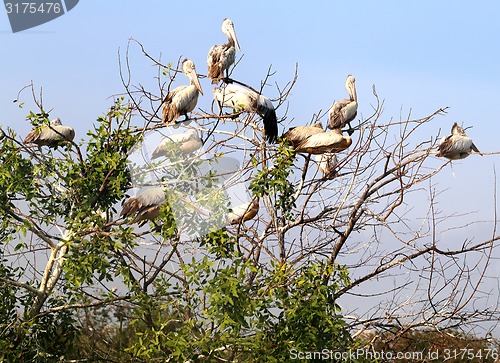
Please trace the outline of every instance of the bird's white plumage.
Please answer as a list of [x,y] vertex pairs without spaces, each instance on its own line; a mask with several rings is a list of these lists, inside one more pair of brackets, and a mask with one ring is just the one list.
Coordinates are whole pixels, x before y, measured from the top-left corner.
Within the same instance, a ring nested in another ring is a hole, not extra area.
[[256,110],[252,108],[252,100],[250,96],[253,91],[247,89],[237,85],[233,84],[229,84],[222,88],[217,87],[213,89],[214,99],[221,105],[231,108],[236,112],[256,112]]
[[231,108],[236,112],[243,112],[256,113],[263,118],[264,130],[266,135],[266,139],[271,142],[275,142],[278,134],[278,126],[277,119],[274,107],[270,99],[251,90],[234,84],[229,84],[222,88],[216,87],[213,91],[214,98],[221,107],[226,107]]
[[474,144],[471,138],[467,136],[463,128],[461,127],[455,122],[452,127],[451,135],[442,138],[440,142],[438,156],[442,156],[447,158],[451,160],[456,160],[465,158],[469,155],[471,151],[480,152]]

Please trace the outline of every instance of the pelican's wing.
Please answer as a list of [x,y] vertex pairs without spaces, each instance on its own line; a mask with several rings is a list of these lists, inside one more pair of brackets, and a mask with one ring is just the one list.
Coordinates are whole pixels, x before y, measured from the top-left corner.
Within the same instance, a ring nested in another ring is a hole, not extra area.
[[189,105],[192,105],[193,102],[197,102],[198,95],[198,91],[194,85],[190,85],[183,88],[183,89],[176,93],[173,100],[179,110],[185,110],[191,108]]
[[299,126],[291,128],[282,136],[291,142],[291,147],[299,143],[312,135],[319,133],[324,133],[325,131],[321,128],[314,125],[310,126]]
[[251,101],[248,90],[233,84],[230,84],[223,88],[219,88],[214,90],[214,98],[221,104],[225,107],[228,107],[233,109],[237,112],[245,111],[252,112],[250,105]]
[[267,142],[273,143],[276,142],[278,134],[278,125],[276,113],[273,105],[269,98],[259,95],[259,99],[257,103],[257,110],[258,114],[262,117],[264,125],[264,130]]
[[296,148],[295,147],[296,152],[304,152],[314,154],[321,154],[327,152],[340,151],[345,149],[350,146],[352,140],[348,137],[344,138],[341,133],[331,132],[325,132],[312,135],[307,138],[302,142],[298,144]]
[[249,101],[245,111],[254,112],[261,116],[263,120],[264,126],[264,130],[265,136],[267,141],[272,143],[276,141],[278,134],[278,130],[277,119],[274,107],[270,99],[266,97],[249,90],[245,90]]
[[146,207],[149,206],[155,205],[159,205],[164,203],[166,199],[166,197],[165,193],[162,188],[149,188],[140,193],[137,198],[140,199],[142,206]]
[[33,128],[27,135],[24,140],[24,144],[36,143],[36,142],[39,138],[41,133],[42,133],[44,125],[39,127]]
[[[131,222],[131,224],[141,222],[145,223],[145,221],[149,220],[153,221],[152,220],[156,219],[159,215],[161,205],[154,205],[146,207],[145,207],[140,210]],[[141,227],[143,225],[140,223]]]
[[208,72],[208,76],[215,84],[222,77],[221,56],[224,52],[225,44],[217,45],[212,46],[209,52],[207,58]]
[[127,199],[123,204],[122,211],[120,212],[120,216],[128,217],[129,216],[135,213],[142,207],[140,202],[135,195]]
[[357,112],[357,102],[347,99],[343,99],[334,103],[329,112],[329,125],[328,125],[330,129],[336,129],[344,127],[346,123],[352,120],[356,116]]
[[42,135],[47,141],[51,143],[51,144],[55,142],[68,140],[71,141],[75,138],[75,132],[73,128],[68,126],[58,125],[60,126],[50,126],[45,130],[44,130]]
[[72,141],[75,136],[75,132],[73,128],[68,126],[48,126],[44,125],[31,130],[26,137],[23,142],[26,144],[35,143],[33,144],[41,145],[56,146],[67,141]]
[[472,143],[471,148],[472,146],[472,150],[475,152],[479,152],[478,153],[480,152],[478,148],[476,147],[474,143]]
[[184,85],[177,87],[172,90],[168,92],[164,99],[162,106],[162,122],[170,122],[175,120],[178,116],[178,111],[180,108],[178,104],[176,104],[176,98],[178,94],[182,92],[185,88],[190,87],[187,85]]
[[182,85],[173,89],[168,92],[164,99],[164,104],[170,104],[173,100],[176,95],[187,87],[189,86],[187,85]]

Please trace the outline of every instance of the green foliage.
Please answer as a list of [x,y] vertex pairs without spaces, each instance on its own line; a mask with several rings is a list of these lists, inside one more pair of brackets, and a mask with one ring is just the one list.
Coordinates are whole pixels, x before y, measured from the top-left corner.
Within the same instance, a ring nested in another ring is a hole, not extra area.
[[[306,351],[320,351],[326,347],[340,351],[348,350],[352,342],[345,322],[343,321],[340,308],[335,299],[336,292],[343,286],[349,284],[348,271],[339,266],[320,263],[310,263],[297,270],[286,264],[276,266],[274,273],[265,278],[265,283],[269,290],[266,309],[262,313],[255,339],[258,353],[263,356],[271,357],[268,361],[281,361],[289,359],[291,350]],[[332,276],[334,283],[325,285],[328,276]]]
[[202,247],[207,246],[207,250],[211,253],[215,255],[216,259],[226,258],[230,258],[235,254],[236,241],[234,237],[229,235],[223,227],[222,229],[216,229],[209,232],[205,237],[200,239],[200,246]]
[[86,159],[68,168],[68,177],[72,194],[79,207],[72,219],[82,219],[97,210],[105,211],[111,207],[124,196],[124,192],[130,187],[130,174],[128,170],[128,153],[137,142],[140,136],[131,134],[130,127],[129,111],[127,107],[122,105],[122,99],[117,99],[113,108],[106,117],[97,118],[98,126],[88,132],[89,140],[87,144]]
[[[293,164],[295,154],[292,148],[288,147],[286,140],[281,139],[273,161],[273,166],[267,169],[263,169],[258,171],[250,184],[250,188],[255,196],[261,197],[267,195],[273,197],[276,208],[281,211],[281,216],[287,219],[292,219],[291,211],[295,205],[295,200],[293,196],[295,192],[295,187],[288,179],[291,173],[291,168]],[[253,158],[254,167],[257,167],[257,159]]]
[[[0,332],[0,362],[45,362],[56,361],[61,355],[70,355],[74,353],[72,349],[73,343],[78,335],[73,314],[69,311],[63,310],[48,314],[41,315],[34,319],[26,318],[33,300],[33,295],[18,287],[5,283],[5,279],[18,281],[23,270],[9,268],[6,260],[2,260],[0,266]],[[55,308],[64,305],[64,299],[55,296],[47,300],[47,308]],[[19,314],[23,309],[25,313],[24,317]]]

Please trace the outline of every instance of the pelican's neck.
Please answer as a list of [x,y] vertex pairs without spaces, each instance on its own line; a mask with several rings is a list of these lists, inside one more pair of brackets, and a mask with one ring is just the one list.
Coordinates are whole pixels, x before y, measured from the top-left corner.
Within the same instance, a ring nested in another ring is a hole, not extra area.
[[227,35],[228,43],[227,41],[226,48],[231,48],[231,47],[235,48],[235,42],[231,36],[229,35]]
[[349,90],[350,100],[353,101],[357,102],[357,96],[355,84],[352,84]]

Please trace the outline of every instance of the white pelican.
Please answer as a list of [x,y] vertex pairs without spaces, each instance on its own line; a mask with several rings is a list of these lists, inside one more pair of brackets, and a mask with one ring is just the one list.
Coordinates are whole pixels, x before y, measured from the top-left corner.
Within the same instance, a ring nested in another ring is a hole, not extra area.
[[319,169],[322,171],[325,177],[333,177],[337,174],[336,173],[335,169],[338,163],[337,157],[335,153],[326,153],[322,154],[317,154],[315,155],[315,159]]
[[346,78],[345,87],[350,97],[349,99],[343,99],[335,102],[329,111],[329,123],[328,127],[331,129],[339,129],[343,128],[348,123],[350,128],[347,133],[351,136],[353,132],[349,122],[356,118],[358,105],[357,100],[357,95],[355,85],[355,79],[351,74]]
[[479,152],[478,148],[474,144],[471,138],[467,136],[464,129],[455,122],[452,127],[451,131],[451,135],[442,138],[440,142],[439,149],[437,156],[442,156],[452,160],[462,159],[467,157],[471,151]]
[[190,85],[183,85],[175,88],[167,93],[167,94],[162,105],[162,120],[165,124],[170,125],[176,124],[176,120],[182,115],[184,115],[186,121],[188,118],[187,113],[193,111],[197,103],[199,93],[204,94],[198,79],[194,63],[187,58],[182,61],[182,72],[190,79]]
[[234,84],[229,84],[222,88],[217,87],[213,90],[214,98],[218,103],[220,107],[224,106],[233,109],[235,113],[242,112],[256,113],[262,117],[264,125],[264,132],[266,140],[271,143],[276,142],[278,134],[278,125],[275,110],[270,99],[251,90]]
[[167,156],[174,154],[177,149],[181,154],[189,154],[199,149],[203,146],[202,142],[196,129],[190,129],[184,133],[174,134],[163,138],[157,148],[153,151],[152,155],[152,159],[154,159],[163,156]]
[[233,208],[232,212],[228,213],[227,217],[229,222],[234,225],[235,224],[239,224],[243,223],[248,220],[253,219],[257,214],[259,210],[259,198],[254,198],[251,202],[247,202],[240,205],[234,208]]
[[73,128],[68,126],[63,126],[60,119],[56,118],[57,119],[52,120],[49,125],[43,125],[32,129],[25,138],[24,141],[25,144],[35,144],[40,146],[44,145],[49,146],[56,146],[73,140],[75,136],[75,132]]
[[161,206],[166,201],[166,196],[164,190],[161,188],[150,188],[143,191],[136,196],[131,196],[124,202],[120,216],[126,218],[130,216],[135,215],[134,219],[131,222],[131,224],[137,223],[143,221],[150,220],[152,221],[158,217]]
[[291,147],[295,148],[299,144],[305,140],[308,137],[312,135],[325,132],[323,128],[321,123],[316,123],[310,126],[299,126],[290,128],[282,137],[288,140]]
[[222,31],[227,37],[229,43],[212,46],[208,54],[207,60],[208,68],[208,76],[215,85],[219,80],[224,77],[224,72],[226,72],[226,76],[230,76],[228,74],[229,67],[234,64],[236,51],[235,46],[240,50],[240,47],[236,35],[233,22],[229,19],[225,18],[222,24]]

